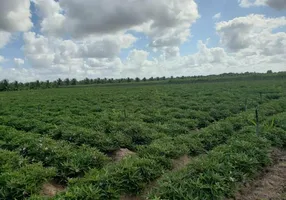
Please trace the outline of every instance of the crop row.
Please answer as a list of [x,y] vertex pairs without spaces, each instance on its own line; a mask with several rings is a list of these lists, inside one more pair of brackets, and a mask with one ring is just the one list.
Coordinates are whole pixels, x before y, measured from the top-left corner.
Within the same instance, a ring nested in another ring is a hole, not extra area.
[[7,151],[7,150],[0,149],[0,199],[17,199],[19,200],[29,196],[32,194],[39,192],[43,184],[44,183],[53,178],[56,174],[56,170],[53,168],[44,168],[41,163],[35,163],[31,164],[24,158],[16,152]]
[[[46,123],[36,119],[24,118],[20,118],[12,116],[0,116],[0,124],[13,127],[18,130],[38,133],[49,136],[54,139],[59,140],[65,140],[77,144],[77,145],[86,144],[92,147],[96,147],[103,152],[111,152],[121,148],[135,149],[139,145],[149,145],[153,140],[163,136],[173,137],[175,136],[188,134],[194,132],[189,129],[191,128],[176,124],[164,124],[148,126],[142,123],[133,121],[125,122],[104,121],[101,125],[105,127],[103,131],[98,131],[86,128],[69,125],[55,125],[48,123]],[[191,124],[193,120],[191,120],[185,122],[181,120],[180,123],[182,122]]]
[[[30,110],[17,109],[5,115],[9,115],[12,114],[19,117],[36,118],[49,123],[59,125],[63,122],[67,124],[74,124],[74,125],[98,129],[98,122],[104,120],[121,121],[125,119],[138,121],[142,121],[147,123],[166,122],[170,123],[179,119],[195,119],[192,125],[199,128],[204,125],[204,121],[208,119],[208,121],[220,120],[226,116],[240,112],[245,109],[244,100],[238,99],[232,99],[218,103],[210,97],[206,101],[198,100],[200,104],[190,102],[183,104],[176,104],[180,102],[163,102],[155,106],[148,106],[147,103],[139,102],[135,105],[130,105],[127,107],[123,107],[118,105],[114,108],[96,109],[93,111],[86,108],[78,108],[75,104],[76,109],[80,109],[82,111],[89,111],[84,114],[78,115],[72,113],[73,108],[69,105],[64,112],[60,111],[55,113],[41,108],[37,112],[37,106],[35,106],[36,113]],[[253,107],[253,105],[249,105],[248,108]]]
[[[57,140],[59,139],[68,141],[79,145],[86,144],[92,147],[95,147],[104,152],[111,152],[122,147],[126,147],[131,149],[135,149],[137,145],[146,145],[150,144],[152,140],[156,139],[162,135],[161,132],[170,137],[179,136],[177,135],[193,133],[191,132],[196,126],[195,124],[200,123],[202,127],[209,125],[213,120],[206,112],[196,111],[190,111],[186,117],[186,119],[175,119],[170,123],[163,122],[164,120],[160,119],[160,123],[152,124],[146,124],[141,121],[111,121],[107,119],[102,119],[96,120],[95,118],[94,126],[97,130],[66,124],[64,120],[62,125],[57,125],[49,122],[49,124],[43,121],[49,121],[50,117],[46,116],[41,117],[43,120],[36,119],[29,117],[4,116],[0,117],[0,124],[13,127],[18,130],[23,130],[29,132],[34,132],[42,134],[47,134],[52,138]],[[154,117],[153,120],[157,122],[158,118]],[[198,118],[201,122],[196,121]],[[204,125],[201,124],[204,120]],[[228,116],[226,114],[223,118]]]
[[83,175],[87,171],[91,168],[101,168],[108,160],[108,158],[97,150],[97,149],[85,146],[76,146],[63,141],[57,141],[38,134],[18,131],[10,127],[0,126],[0,140],[2,141],[0,144],[0,148],[18,152],[23,156],[27,158],[31,162],[42,162],[44,166],[53,167],[57,168],[57,176],[62,180],[67,180],[68,177],[75,177]]
[[[244,109],[253,107],[258,100],[266,101],[272,97],[268,96],[260,98],[256,88],[242,87],[233,85],[225,91],[225,88],[220,85],[204,84],[204,90],[195,85],[188,85],[161,87],[159,93],[156,88],[151,87],[139,88],[107,88],[100,88],[86,88],[79,90],[75,88],[62,90],[53,90],[12,93],[1,98],[5,103],[1,105],[0,114],[2,111],[2,116],[12,115],[31,119],[35,118],[47,122],[59,125],[63,122],[69,124],[97,129],[98,121],[104,120],[121,121],[126,117],[130,120],[140,121],[144,121],[148,123],[165,122],[180,122],[184,119],[194,119],[192,126],[199,128],[206,126],[206,119],[211,120],[218,120],[230,115],[238,113]],[[191,114],[196,111],[207,112],[203,114],[199,113]],[[260,84],[258,88],[263,88]],[[252,93],[248,93],[250,89]]]
[[[96,199],[118,199],[123,194],[137,194],[144,189],[146,185],[164,173],[169,167],[166,163],[170,157],[176,157],[184,152],[179,152],[174,151],[177,155],[170,154],[168,159],[166,152],[171,152],[173,148],[167,149],[162,149],[156,152],[152,146],[153,149],[150,153],[146,153],[141,150],[138,150],[138,157],[134,156],[124,159],[119,163],[108,165],[101,170],[91,169],[83,178],[70,181],[68,189],[65,193],[58,195],[55,199]],[[201,152],[196,153],[200,153],[206,152],[218,146],[227,142],[231,138],[238,138],[242,133],[241,132],[245,126],[248,126],[252,123],[247,119],[243,119],[244,115],[242,114],[231,119],[227,119],[227,122],[223,121],[206,128],[208,130],[203,130],[195,136],[189,136],[189,140],[180,140],[186,142],[181,145],[195,144],[201,147]],[[282,106],[282,101],[271,102],[265,105],[265,110],[271,104],[275,105],[281,103]],[[246,133],[250,135],[248,139],[250,142],[247,147],[256,144],[251,142],[252,133]],[[271,118],[272,114],[261,119],[264,121]],[[191,149],[186,150],[188,153],[193,152],[195,145]],[[257,150],[262,149],[259,155],[264,153],[263,146]],[[231,139],[228,146],[232,146],[232,142],[236,139]],[[279,113],[280,109],[272,111],[274,113]],[[235,121],[236,122],[235,126],[232,126],[231,121]],[[252,132],[255,132],[255,127],[252,125]],[[264,144],[262,139],[259,143]],[[255,164],[254,167],[258,167]],[[161,151],[162,154],[158,153]]]
[[150,199],[168,199],[179,200],[196,199],[215,200],[222,199],[225,197],[231,197],[238,185],[248,180],[260,170],[270,163],[268,152],[270,148],[269,141],[259,137],[254,133],[241,133],[232,137],[228,143],[217,147],[206,155],[201,156],[191,162],[186,169],[165,176],[158,182],[158,184],[149,195]]
[[[151,144],[147,145],[142,145],[137,147],[137,152],[141,155],[151,155],[165,156],[168,158],[177,158],[185,154],[194,155],[207,151],[220,144],[223,144],[226,140],[231,135],[247,126],[253,125],[254,121],[255,121],[254,110],[252,109],[232,117],[229,117],[224,120],[214,123],[209,126],[191,134],[185,134],[174,136],[176,137],[163,136],[157,139],[153,140]],[[271,120],[276,119],[275,122],[282,124],[284,122],[282,116],[275,115],[282,112],[286,109],[286,98],[280,98],[282,99],[272,101],[261,105],[259,110],[260,124],[267,119],[266,126],[271,123]],[[252,130],[255,130],[255,127],[253,126]],[[280,119],[280,122],[277,120]]]
[[[246,124],[239,130],[238,134],[236,134],[228,141],[227,145],[215,148],[212,152],[205,156],[201,156],[190,164],[186,170],[169,175],[164,175],[156,187],[149,195],[149,199],[221,199],[232,194],[240,183],[245,182],[259,171],[263,167],[267,164],[269,164],[269,155],[265,148],[269,149],[270,144],[276,147],[286,148],[286,112],[284,112],[273,115],[277,110],[274,109],[266,110],[272,107],[268,103],[265,107],[264,113],[269,116],[260,122],[260,128],[258,134],[255,134],[255,128]],[[276,108],[280,107],[275,104]]]
[[245,127],[230,139],[226,145],[219,146],[206,155],[200,156],[189,164],[184,170],[163,176],[160,180],[155,188],[148,195],[150,199],[171,199],[175,200],[194,199],[217,200],[232,197],[239,185],[248,181],[262,169],[262,168],[271,163],[270,157],[269,155],[270,145],[281,148],[286,147],[286,130],[285,126],[286,112],[284,112],[274,116],[265,121],[258,134],[254,131],[253,127]]
[[[168,158],[161,154],[156,155],[156,151],[151,152],[152,156],[143,153],[138,150],[140,157],[129,157],[116,164],[110,164],[100,170],[92,169],[83,178],[70,181],[69,187],[67,192],[54,198],[57,199],[119,199],[120,195],[125,193],[132,194],[136,194],[146,187],[146,185],[160,176],[166,169],[166,165],[162,165],[162,160],[166,163]],[[214,152],[221,152],[222,149],[227,152],[231,152],[239,150],[247,153],[248,149],[255,148],[251,155],[255,155],[255,161],[252,157],[246,160],[244,153],[241,161],[236,169],[231,169],[235,174],[228,179],[235,181],[222,193],[215,191],[217,193],[209,193],[209,190],[213,190],[213,186],[204,181],[206,187],[211,189],[205,189],[203,194],[210,195],[205,198],[211,197],[220,196],[234,190],[235,186],[238,182],[245,181],[258,170],[262,167],[267,164],[269,160],[265,149],[270,143],[264,139],[258,138],[252,133],[256,131],[254,126],[250,126],[253,115],[249,113],[243,113],[237,116],[227,119],[228,125],[224,122],[220,122],[207,128],[202,130],[197,136],[193,136],[192,141],[190,138],[186,140],[181,138],[185,143],[193,144],[196,143],[201,149],[203,153],[227,141],[229,137],[233,137],[227,144],[217,148]],[[285,104],[281,100],[260,106],[266,116],[261,116],[261,124],[263,124],[262,136],[265,136],[275,142],[278,138],[285,143],[285,131],[283,140],[283,134],[276,135],[276,140],[272,139],[270,131],[276,131],[285,125],[281,116],[285,117],[285,113],[279,113]],[[234,161],[241,156],[240,151],[236,154],[228,154]],[[221,162],[226,158],[224,154],[220,154],[219,161],[214,161],[214,166],[217,162]],[[172,148],[168,149],[168,144],[165,149],[161,149],[161,153],[167,152],[171,152]],[[275,121],[275,124],[269,129],[268,124],[274,119],[280,119]],[[203,171],[200,172],[206,181],[211,180],[206,178],[211,174],[204,175]],[[159,195],[156,188],[149,196]],[[212,134],[217,139],[207,142]],[[239,169],[243,166],[246,171],[233,171]],[[188,151],[193,153],[195,145]],[[182,196],[175,196],[174,199],[180,199]],[[213,169],[210,165],[204,166]],[[254,162],[248,163],[249,159]],[[233,123],[233,127],[230,128],[231,123]],[[178,153],[174,158],[183,152]],[[218,157],[211,157],[212,160]],[[244,174],[242,181],[241,174]],[[39,196],[34,199],[41,199]],[[175,183],[180,182],[176,179]],[[210,155],[215,155],[215,153],[211,153]],[[180,147],[185,144],[183,142]],[[259,163],[255,162],[259,159]],[[238,143],[234,143],[236,140]],[[198,195],[196,192],[194,195]]]

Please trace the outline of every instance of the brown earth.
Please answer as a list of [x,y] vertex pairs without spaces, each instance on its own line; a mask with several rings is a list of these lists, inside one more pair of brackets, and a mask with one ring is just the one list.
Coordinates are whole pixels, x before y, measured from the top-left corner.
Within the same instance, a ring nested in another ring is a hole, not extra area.
[[177,159],[175,159],[172,161],[173,167],[172,171],[178,171],[185,167],[185,166],[189,164],[191,159],[190,158],[188,155],[183,155],[185,156],[182,156]]
[[133,155],[136,153],[134,152],[133,152],[126,148],[120,148],[120,149],[114,152],[111,156],[114,161],[118,162],[123,159],[123,158],[129,156],[129,155]]
[[55,196],[56,194],[65,190],[65,186],[58,184],[54,182],[49,182],[51,183],[45,183],[42,187],[41,195],[51,197]]
[[275,164],[271,167],[267,168],[263,174],[251,183],[241,189],[241,191],[235,195],[235,200],[286,200],[286,151],[280,151],[276,149],[273,151],[272,156]]

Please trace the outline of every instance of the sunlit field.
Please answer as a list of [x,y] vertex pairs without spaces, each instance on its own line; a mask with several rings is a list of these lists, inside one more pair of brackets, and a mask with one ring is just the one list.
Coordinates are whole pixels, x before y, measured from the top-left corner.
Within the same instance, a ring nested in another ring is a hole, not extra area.
[[263,80],[209,81],[193,83],[184,82],[159,84],[135,84],[61,88],[4,92],[0,93],[0,199],[91,199],[199,199],[220,199],[233,197],[241,185],[251,180],[274,162],[270,152],[274,149],[285,148],[286,142],[286,79],[274,79]]

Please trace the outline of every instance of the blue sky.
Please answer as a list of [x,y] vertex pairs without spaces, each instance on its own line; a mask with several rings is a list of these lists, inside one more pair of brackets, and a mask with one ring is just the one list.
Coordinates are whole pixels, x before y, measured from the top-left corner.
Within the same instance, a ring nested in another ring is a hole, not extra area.
[[[0,4],[10,4],[5,6],[12,10],[2,10],[0,17],[0,33],[11,35],[8,41],[0,41],[0,69],[0,79],[7,78],[15,81],[22,74],[21,80],[50,79],[62,78],[67,76],[81,78],[88,76],[93,78],[98,77],[138,77],[159,75],[172,76],[181,75],[216,74],[225,72],[262,71],[270,68],[276,71],[284,70],[284,61],[286,45],[286,6],[285,0],[214,0],[210,1],[200,0],[171,0],[169,4],[162,0],[155,1],[157,2],[137,0],[132,3],[122,0],[117,2],[109,0],[100,0],[96,2],[89,0],[83,0],[81,4],[74,0],[63,0],[59,1],[49,0],[12,0],[7,2],[1,0]],[[19,12],[17,17],[22,20],[8,19],[9,12]],[[214,15],[220,13],[220,17],[215,19]],[[265,65],[261,66],[262,61]]]

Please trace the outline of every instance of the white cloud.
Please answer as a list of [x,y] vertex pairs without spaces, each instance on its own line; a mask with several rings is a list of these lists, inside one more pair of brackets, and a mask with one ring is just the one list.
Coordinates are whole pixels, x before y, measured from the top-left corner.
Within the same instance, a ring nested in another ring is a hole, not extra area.
[[221,18],[221,13],[216,13],[218,14],[215,14],[212,18],[215,20],[217,20]]
[[[125,30],[129,29],[147,22],[151,23],[149,28],[154,29],[162,28],[163,29],[178,26],[178,22],[182,22],[185,25],[191,23],[198,17],[198,13],[196,5],[193,0],[172,0],[168,2],[161,0],[156,1],[148,0],[144,1],[138,0],[126,1],[100,0],[96,1],[90,0],[84,0],[85,3],[74,0],[61,0],[60,4],[66,12],[66,22],[70,31],[77,35],[85,35],[97,33],[108,33]],[[86,12],[81,12],[83,10]]]
[[48,38],[38,34],[38,35],[33,32],[29,32],[24,34],[23,38],[24,42],[23,50],[28,62],[32,67],[31,71],[32,71],[40,77],[45,77],[45,79],[49,79],[53,80],[60,77],[76,77],[81,75],[82,71],[83,63],[83,58],[78,57],[78,45],[74,41],[70,40],[65,40],[53,38]]
[[63,67],[71,64],[70,62],[77,64],[81,62],[82,64],[84,59],[89,58],[93,58],[100,59],[107,58],[109,59],[114,58],[119,55],[121,49],[128,48],[137,40],[133,35],[127,34],[108,35],[101,38],[99,37],[89,37],[83,40],[75,41],[77,40],[66,40],[53,38],[49,38],[42,35],[37,35],[33,32],[29,32],[24,34],[24,43],[23,50],[26,56],[32,67],[37,68],[43,68],[56,67],[60,66]]
[[30,8],[30,0],[1,0],[0,3],[0,30],[10,32],[24,31],[28,31],[33,25],[30,18],[31,17]]
[[[145,34],[150,41],[149,46],[155,48],[161,52],[164,59],[169,59],[181,56],[179,46],[189,38],[191,26],[199,16],[196,3],[192,0],[172,0],[168,2],[161,0],[155,1],[149,0],[143,1],[139,0],[125,1],[101,0],[97,1],[89,0],[84,0],[84,3],[73,0],[63,0],[59,1],[49,0],[32,0],[36,7],[38,16],[41,18],[41,30],[42,34],[37,35],[31,32],[24,34],[24,43],[23,50],[29,64],[37,71],[42,70],[42,73],[68,73],[84,74],[89,73],[93,75],[99,74],[104,75],[115,76],[124,75],[129,69],[135,76],[136,72],[136,66],[141,62],[142,67],[148,65],[148,69],[152,69],[151,65],[154,62],[147,59],[143,62],[139,61],[140,56],[145,55],[142,50],[131,51],[127,62],[122,62],[118,57],[122,49],[127,48],[131,48],[137,38],[126,32],[131,30]],[[71,36],[69,40],[59,39],[65,35]]]
[[19,66],[24,64],[26,62],[22,59],[20,58],[14,58],[14,62],[16,66]]
[[266,1],[267,0],[238,0],[240,6],[243,7],[247,8],[253,6],[261,6],[265,5]]
[[268,6],[273,8],[277,10],[281,10],[286,9],[286,0],[239,0],[239,4],[241,7],[245,7],[247,8],[253,6]]
[[6,46],[9,42],[11,37],[11,33],[3,31],[0,31],[0,49]]
[[64,25],[65,17],[62,13],[62,9],[57,1],[53,0],[32,0],[32,1],[35,5],[37,9],[37,13],[42,19],[41,26],[41,30],[42,32],[51,36],[60,36],[64,35]]
[[129,34],[121,34],[104,36],[103,38],[95,37],[89,37],[84,40],[80,40],[76,41],[45,37],[45,36],[31,32],[29,32],[24,34],[24,43],[23,50],[27,60],[36,72],[42,74],[41,76],[50,77],[52,80],[55,77],[72,77],[83,78],[87,76],[116,76],[120,77],[121,59],[117,57],[119,54],[122,48],[128,48],[136,41],[135,37]]
[[126,64],[128,65],[124,66],[122,66],[126,69],[139,70],[140,72],[141,68],[142,67],[143,67],[146,61],[148,61],[149,52],[142,50],[133,49],[129,54],[127,58]]
[[2,56],[0,54],[0,63],[2,63],[6,61],[6,59]]
[[179,47],[175,46],[176,47],[170,47],[164,48],[163,53],[164,58],[167,59],[180,56],[180,51]]
[[[284,43],[285,38],[283,33],[277,34],[272,33],[273,30],[282,26],[286,26],[286,17],[274,18],[267,18],[262,15],[253,15],[253,14],[245,17],[241,17],[235,18],[229,21],[220,22],[216,24],[216,29],[221,39],[221,44],[225,46],[232,51],[238,51],[243,49],[252,48],[253,52],[261,52],[264,48],[268,48],[270,47],[265,45],[271,45],[271,50],[275,51],[275,48],[281,48],[280,43]],[[274,46],[275,43],[278,46]]]
[[[118,48],[127,48],[131,46],[136,39],[132,35],[124,34],[119,34],[114,37],[110,35],[106,35],[101,39],[95,36],[82,40],[75,41],[49,38],[33,33],[28,33],[24,34],[25,45],[23,48],[27,59],[35,67],[24,72],[39,78],[44,77],[52,80],[61,77],[74,77],[81,79],[87,76],[92,78],[103,77],[112,77],[116,78],[125,77],[134,77],[167,76],[198,75],[217,74],[227,72],[241,72],[250,71],[265,72],[269,69],[276,71],[284,71],[286,59],[285,54],[286,36],[286,32],[273,32],[274,29],[286,25],[286,20],[284,17],[278,18],[267,18],[261,15],[250,15],[248,16],[235,18],[228,21],[222,21],[216,24],[216,29],[220,37],[222,46],[209,48],[207,45],[209,38],[206,42],[198,41],[197,47],[198,49],[197,53],[185,56],[180,56],[180,49],[175,46],[166,47],[162,48],[161,55],[157,58],[150,58],[150,53],[144,50],[132,49],[126,60],[119,59]],[[110,48],[105,46],[105,41],[111,42]],[[100,51],[100,46],[109,50]],[[115,50],[113,48],[112,42],[114,42]],[[85,54],[86,58],[82,58]]]
[[[81,1],[73,0],[32,0],[36,7],[36,12],[40,18],[41,29],[39,34],[32,32],[23,33],[24,44],[22,48],[25,56],[25,60],[14,58],[14,63],[25,66],[1,69],[0,79],[7,78],[14,80],[26,81],[38,79],[43,80],[48,79],[53,80],[66,77],[82,79],[86,77],[94,78],[101,77],[111,77],[118,78],[125,77],[176,76],[217,74],[227,72],[236,72],[253,71],[264,72],[270,69],[274,71],[285,70],[286,54],[286,32],[278,32],[280,27],[286,25],[286,17],[274,18],[268,18],[261,15],[250,15],[216,23],[216,30],[220,39],[220,46],[210,48],[207,41],[197,41],[197,53],[185,56],[180,55],[180,45],[189,39],[192,25],[199,17],[197,6],[193,0],[172,0],[168,1],[162,0],[117,0],[85,0]],[[270,0],[257,1],[241,0],[240,5],[245,7],[266,5],[275,6],[270,4]],[[133,45],[140,38],[136,38],[134,32],[140,32],[146,43],[144,50],[138,49]],[[0,35],[0,48],[5,46],[11,38],[11,33],[2,31]],[[130,49],[129,55],[125,59],[120,58],[121,49]],[[218,12],[213,18],[218,21],[221,17]],[[154,50],[155,54],[148,52],[149,49]],[[20,27],[14,30],[21,31]]]
[[229,53],[223,48],[219,47],[209,48],[206,43],[199,41],[197,46],[198,48],[198,52],[192,55],[167,58],[162,57],[149,59],[149,52],[134,49],[130,53],[126,61],[123,61],[118,57],[110,59],[108,58],[89,58],[85,60],[81,59],[75,60],[75,61],[70,69],[67,67],[68,63],[60,65],[53,65],[53,67],[46,68],[2,69],[0,75],[0,79],[7,78],[13,80],[17,79],[21,81],[34,80],[38,79],[43,80],[49,79],[53,80],[66,77],[82,79],[86,77],[94,78],[101,77],[113,78],[132,77],[146,77],[169,76],[173,75],[176,76],[199,75],[216,74],[228,72],[243,72],[248,71],[265,72],[269,69],[276,71],[280,71],[285,70],[285,66],[286,58],[282,55],[278,54],[274,55],[254,54],[251,49],[247,50],[251,53],[247,54],[245,50],[237,52]]
[[42,17],[48,17],[54,15],[56,13],[58,13],[62,10],[58,2],[54,0],[31,0],[36,6],[37,10],[37,14]]
[[32,67],[37,68],[47,68],[52,67],[53,61],[55,57],[55,53],[53,49],[50,48],[49,44],[49,40],[43,36],[39,35],[36,35],[36,34],[32,32],[27,32],[29,33],[25,33],[23,37],[25,45],[23,47],[24,52]]
[[113,35],[108,35],[101,37],[90,37],[84,40],[79,42],[79,47],[80,55],[84,57],[93,58],[112,58],[118,55],[123,48],[128,48],[138,39],[133,36],[134,35],[128,34],[117,34]]
[[150,46],[160,48],[178,46],[188,39],[190,35],[190,28],[199,16],[197,6],[194,0],[171,0],[167,2],[164,0],[148,0],[144,1],[140,0],[122,0],[118,1],[110,0],[86,0],[82,1],[72,0],[63,0],[56,2],[53,0],[33,0],[38,10],[40,16],[42,17],[41,28],[42,33],[54,36],[70,35],[74,38],[80,39],[88,36],[97,37],[113,34],[122,34],[129,30],[134,30],[146,34],[150,40]]
[[41,23],[42,28],[41,29],[42,32],[51,36],[63,36],[64,34],[63,28],[65,19],[64,15],[56,13],[57,14],[55,14],[44,19]]

